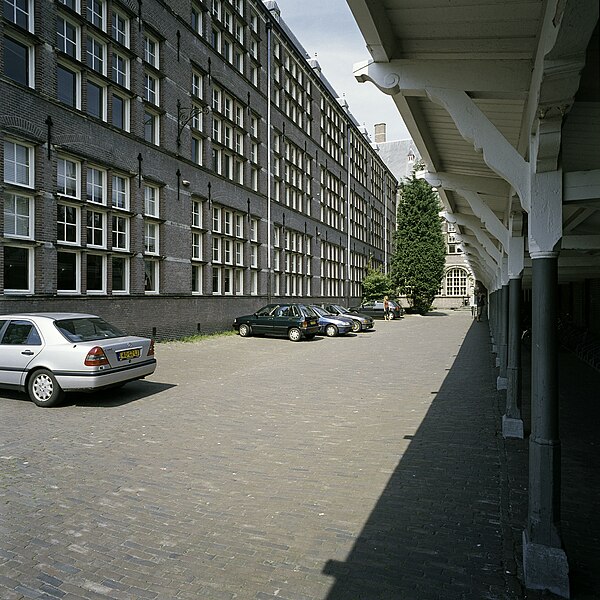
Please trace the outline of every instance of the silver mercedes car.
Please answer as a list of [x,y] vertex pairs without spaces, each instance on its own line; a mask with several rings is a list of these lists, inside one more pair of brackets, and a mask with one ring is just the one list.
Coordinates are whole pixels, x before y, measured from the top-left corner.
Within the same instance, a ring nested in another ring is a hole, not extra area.
[[154,341],[148,338],[127,335],[98,316],[78,313],[26,313],[20,314],[0,315],[0,387],[27,392],[31,400],[39,406],[47,407],[54,406],[62,400],[65,392],[80,391],[90,391],[120,386],[127,382],[151,375],[155,370]]

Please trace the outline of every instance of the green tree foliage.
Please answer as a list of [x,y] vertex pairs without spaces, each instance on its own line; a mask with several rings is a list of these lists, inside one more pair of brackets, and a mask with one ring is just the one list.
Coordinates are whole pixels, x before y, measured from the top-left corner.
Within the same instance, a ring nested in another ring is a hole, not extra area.
[[369,268],[365,277],[362,282],[363,288],[363,301],[377,300],[382,301],[385,295],[392,297],[394,290],[394,286],[389,276],[384,274],[378,269]]
[[442,231],[442,220],[439,214],[441,207],[437,195],[424,179],[416,179],[413,173],[412,178],[404,180],[400,185],[401,195],[397,215],[397,230],[395,234],[395,248],[391,263],[391,278],[401,294],[405,294],[413,311],[423,314],[430,310],[434,298],[439,289],[444,272],[445,258],[445,244]]

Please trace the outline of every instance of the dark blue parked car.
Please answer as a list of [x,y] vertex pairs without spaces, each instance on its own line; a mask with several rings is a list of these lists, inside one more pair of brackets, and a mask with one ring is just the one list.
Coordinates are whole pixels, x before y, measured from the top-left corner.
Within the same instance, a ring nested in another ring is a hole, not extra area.
[[335,314],[329,312],[323,308],[315,305],[311,305],[311,308],[316,312],[319,317],[318,321],[319,327],[319,333],[327,335],[329,337],[335,337],[339,335],[344,335],[353,330],[353,322],[350,318]]

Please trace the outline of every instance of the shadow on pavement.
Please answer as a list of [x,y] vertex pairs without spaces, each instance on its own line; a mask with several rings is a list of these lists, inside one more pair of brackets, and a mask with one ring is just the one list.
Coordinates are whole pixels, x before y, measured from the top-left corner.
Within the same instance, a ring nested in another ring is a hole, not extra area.
[[[552,594],[523,589],[520,579],[522,575],[521,534],[527,522],[528,440],[502,440],[501,417],[505,410],[505,393],[496,391],[495,356],[491,354],[488,325],[472,323],[454,363],[422,423],[400,461],[345,561],[328,561],[323,571],[335,579],[326,600],[419,600],[544,599],[557,598]],[[600,596],[600,514],[597,509],[600,492],[600,403],[598,399],[600,373],[564,351],[560,356],[560,382],[562,465],[562,534],[570,566],[571,600],[597,600]],[[523,418],[526,432],[530,432],[530,354],[523,349]]]
[[472,325],[458,354],[427,414],[391,477],[345,562],[329,561],[323,571],[336,579],[326,600],[375,599],[398,600],[521,598],[515,567],[503,544],[500,501],[502,490],[497,426],[500,420],[499,396],[494,387],[487,326]]
[[175,384],[171,384],[145,381],[134,381],[127,384],[120,388],[103,390],[91,393],[77,393],[67,394],[65,400],[60,406],[85,406],[110,408],[124,405],[153,396],[176,386]]

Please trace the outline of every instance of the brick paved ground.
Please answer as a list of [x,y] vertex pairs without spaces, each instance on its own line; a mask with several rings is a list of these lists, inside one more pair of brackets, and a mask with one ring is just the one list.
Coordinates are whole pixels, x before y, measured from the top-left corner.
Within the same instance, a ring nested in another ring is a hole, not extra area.
[[527,597],[519,584],[512,540],[522,523],[513,523],[508,486],[511,468],[521,468],[526,453],[516,451],[508,456],[498,430],[503,399],[496,390],[487,323],[472,324],[469,312],[452,312],[378,323],[375,333],[298,343],[277,339],[224,337],[193,344],[158,344],[159,369],[149,381],[135,383],[109,396],[77,396],[60,409],[39,409],[17,394],[3,392],[0,407],[0,597],[6,600],[22,598],[212,600],[430,600],[513,600]]

